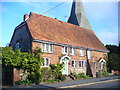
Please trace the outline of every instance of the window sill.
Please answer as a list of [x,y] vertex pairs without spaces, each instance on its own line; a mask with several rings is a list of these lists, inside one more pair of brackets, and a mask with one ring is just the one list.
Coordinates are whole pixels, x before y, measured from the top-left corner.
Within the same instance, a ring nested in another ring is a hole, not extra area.
[[64,54],[69,54],[67,53],[61,53]]
[[44,67],[51,67],[49,66],[41,66]]
[[75,56],[77,54],[69,54]]
[[54,53],[52,52],[47,52],[43,51],[43,53]]
[[85,55],[83,56],[84,55],[80,55],[81,57],[85,57]]

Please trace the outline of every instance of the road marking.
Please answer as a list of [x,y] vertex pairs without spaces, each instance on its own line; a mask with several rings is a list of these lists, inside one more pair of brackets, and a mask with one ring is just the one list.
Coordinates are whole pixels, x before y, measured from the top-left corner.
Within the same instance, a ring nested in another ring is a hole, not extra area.
[[110,80],[98,82],[89,83],[76,85],[68,86],[62,87],[58,87],[61,88],[71,88],[83,86],[95,84],[107,82],[117,81],[120,80],[120,79],[113,79],[115,80]]

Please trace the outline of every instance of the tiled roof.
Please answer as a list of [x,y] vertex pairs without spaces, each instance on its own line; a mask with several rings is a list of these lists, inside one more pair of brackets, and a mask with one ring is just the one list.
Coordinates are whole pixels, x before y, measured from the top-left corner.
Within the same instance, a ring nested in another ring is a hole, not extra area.
[[93,31],[83,28],[80,27],[75,25],[60,21],[49,17],[33,13],[32,12],[28,20],[26,21],[32,37],[35,39],[40,40],[48,41],[52,42],[65,44],[78,46],[88,48],[95,49],[99,50],[108,51],[94,33]]

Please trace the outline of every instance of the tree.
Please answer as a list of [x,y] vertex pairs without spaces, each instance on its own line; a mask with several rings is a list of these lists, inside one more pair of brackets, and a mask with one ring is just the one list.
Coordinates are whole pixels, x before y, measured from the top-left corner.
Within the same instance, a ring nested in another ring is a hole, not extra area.
[[[119,70],[120,72],[120,66],[119,59],[120,57],[119,46],[113,45],[106,45],[106,47],[110,52],[108,54],[108,60],[107,65],[110,72],[112,71],[110,70]],[[120,45],[120,44],[119,43],[119,45]]]
[[36,48],[35,53],[33,54],[29,52],[21,52],[20,49],[19,49],[15,51],[12,50],[12,47],[3,47],[2,50],[2,55],[3,65],[8,66],[12,66],[18,69],[18,70],[22,69],[24,73],[27,72],[29,79],[29,80],[33,80],[33,82],[38,83],[40,82],[41,78],[41,67],[44,60],[42,56],[43,53],[42,53],[40,48]]

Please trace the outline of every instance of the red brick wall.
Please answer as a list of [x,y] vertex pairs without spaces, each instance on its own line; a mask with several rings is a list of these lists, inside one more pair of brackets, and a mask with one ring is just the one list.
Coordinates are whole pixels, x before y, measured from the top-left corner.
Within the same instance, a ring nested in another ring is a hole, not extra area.
[[[86,68],[76,67],[72,67],[72,60],[79,60],[77,61],[83,60],[87,60],[86,53],[85,49],[84,52],[84,56],[80,56],[80,54],[79,49],[76,49],[76,55],[70,55],[70,48],[68,48],[68,55],[71,59],[69,61],[69,74],[70,72],[70,71],[79,73],[84,72],[86,75]],[[47,57],[50,58],[50,63],[55,64],[59,62],[60,61],[59,58],[62,54],[62,47],[60,46],[54,45],[53,48],[53,53],[45,53],[44,52],[43,57]],[[90,65],[92,69],[94,72],[93,72],[95,77],[96,73],[96,71],[93,66],[93,62],[99,62],[97,61],[101,58],[105,58],[105,55],[103,55],[108,53],[99,52],[93,51],[92,52],[92,59],[89,60],[89,61],[91,64]],[[33,49],[33,52],[36,47],[40,47],[41,49],[41,43],[36,42],[32,42],[32,51]]]

